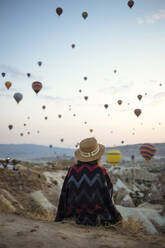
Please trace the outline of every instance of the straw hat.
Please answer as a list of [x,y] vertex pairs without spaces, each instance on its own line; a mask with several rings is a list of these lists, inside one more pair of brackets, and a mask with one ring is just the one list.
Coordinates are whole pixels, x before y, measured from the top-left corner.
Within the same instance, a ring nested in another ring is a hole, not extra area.
[[81,141],[79,147],[80,148],[75,151],[75,156],[78,161],[86,162],[90,162],[96,160],[97,160],[104,154],[105,148],[103,145],[97,143],[97,140],[93,137],[90,138],[88,138]]

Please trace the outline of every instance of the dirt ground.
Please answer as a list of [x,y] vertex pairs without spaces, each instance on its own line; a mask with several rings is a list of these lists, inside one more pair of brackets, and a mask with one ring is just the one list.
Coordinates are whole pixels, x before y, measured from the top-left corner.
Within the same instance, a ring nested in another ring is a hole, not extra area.
[[85,248],[139,248],[140,246],[144,248],[161,248],[165,247],[165,238],[162,236],[154,236],[131,234],[121,233],[112,228],[111,229],[107,229],[103,227],[89,227],[77,225],[73,222],[58,222],[60,223],[34,220],[25,218],[14,214],[0,214],[0,248],[56,248]]

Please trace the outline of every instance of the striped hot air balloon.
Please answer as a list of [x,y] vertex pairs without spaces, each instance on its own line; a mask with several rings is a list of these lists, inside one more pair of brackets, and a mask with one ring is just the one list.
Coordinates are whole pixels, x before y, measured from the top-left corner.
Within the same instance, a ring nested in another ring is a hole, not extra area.
[[32,83],[32,87],[33,89],[36,93],[37,95],[38,93],[42,88],[42,84],[43,83],[36,81]]
[[111,150],[107,152],[106,157],[106,161],[111,164],[113,165],[117,165],[120,161],[122,157],[122,156],[119,150]]
[[146,144],[142,144],[139,150],[141,154],[147,163],[149,163],[151,159],[155,154],[157,149],[156,148],[155,146],[149,143],[144,143]]

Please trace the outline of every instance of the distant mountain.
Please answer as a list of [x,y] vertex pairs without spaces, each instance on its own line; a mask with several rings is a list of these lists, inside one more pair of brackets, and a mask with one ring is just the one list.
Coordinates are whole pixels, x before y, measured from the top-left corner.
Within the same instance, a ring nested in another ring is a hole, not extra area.
[[[0,144],[0,158],[4,158],[9,157],[17,159],[26,160],[36,160],[40,161],[45,160],[55,160],[57,155],[61,157],[62,159],[73,158],[75,149],[65,148],[56,147],[50,148],[46,146],[41,145],[29,144]],[[119,149],[122,154],[122,159],[125,160],[130,160],[131,156],[131,155],[135,155],[136,158],[140,158],[141,160],[141,156],[139,152],[139,148],[142,144],[135,144],[133,145],[127,145],[112,147],[106,147],[105,151],[105,155],[108,150],[113,149]],[[155,157],[156,158],[165,158],[165,143],[156,143],[158,144],[153,144],[156,146],[157,150]],[[103,160],[105,160],[105,156],[104,155]]]
[[51,160],[55,159],[57,155],[65,158],[66,157],[73,157],[74,155],[74,149],[67,148],[53,147],[52,148],[45,146],[41,145],[29,144],[0,144],[0,157],[3,158],[8,157],[25,160],[36,160],[40,159],[51,158]]

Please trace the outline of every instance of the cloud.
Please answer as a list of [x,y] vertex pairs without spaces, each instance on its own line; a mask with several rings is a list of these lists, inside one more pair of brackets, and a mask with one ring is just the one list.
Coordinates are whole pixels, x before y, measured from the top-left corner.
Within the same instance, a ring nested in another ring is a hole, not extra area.
[[0,65],[0,70],[6,73],[6,77],[9,72],[11,75],[12,76],[22,76],[20,77],[25,76],[25,73],[22,72],[16,68],[11,66],[5,65]]
[[47,95],[40,95],[40,99],[41,98],[52,101],[63,102],[71,102],[74,100],[70,98],[65,98],[53,96]]
[[[0,65],[0,70],[1,72],[5,72],[6,73],[6,77],[7,77],[9,73],[11,75],[9,76],[16,77],[27,77],[27,75],[25,74],[30,73],[29,71],[25,72],[20,71],[18,68],[12,66],[6,65],[2,65],[4,64]],[[40,77],[35,77],[37,76],[31,74],[31,77],[29,78],[35,79]]]
[[165,10],[161,10],[157,13],[155,13],[148,17],[142,18],[141,17],[137,18],[137,23],[140,24],[146,23],[151,24],[157,22],[155,21],[164,20],[165,18]]
[[165,100],[165,92],[160,92],[158,93],[153,96],[155,98],[153,99],[160,100]]
[[131,83],[127,84],[118,86],[109,86],[101,89],[98,91],[102,93],[106,94],[105,93],[109,94],[111,94],[109,93],[114,94],[126,91],[131,88],[133,84]]
[[141,18],[137,18],[138,25],[139,24],[145,23],[144,22],[144,20],[140,17]]

